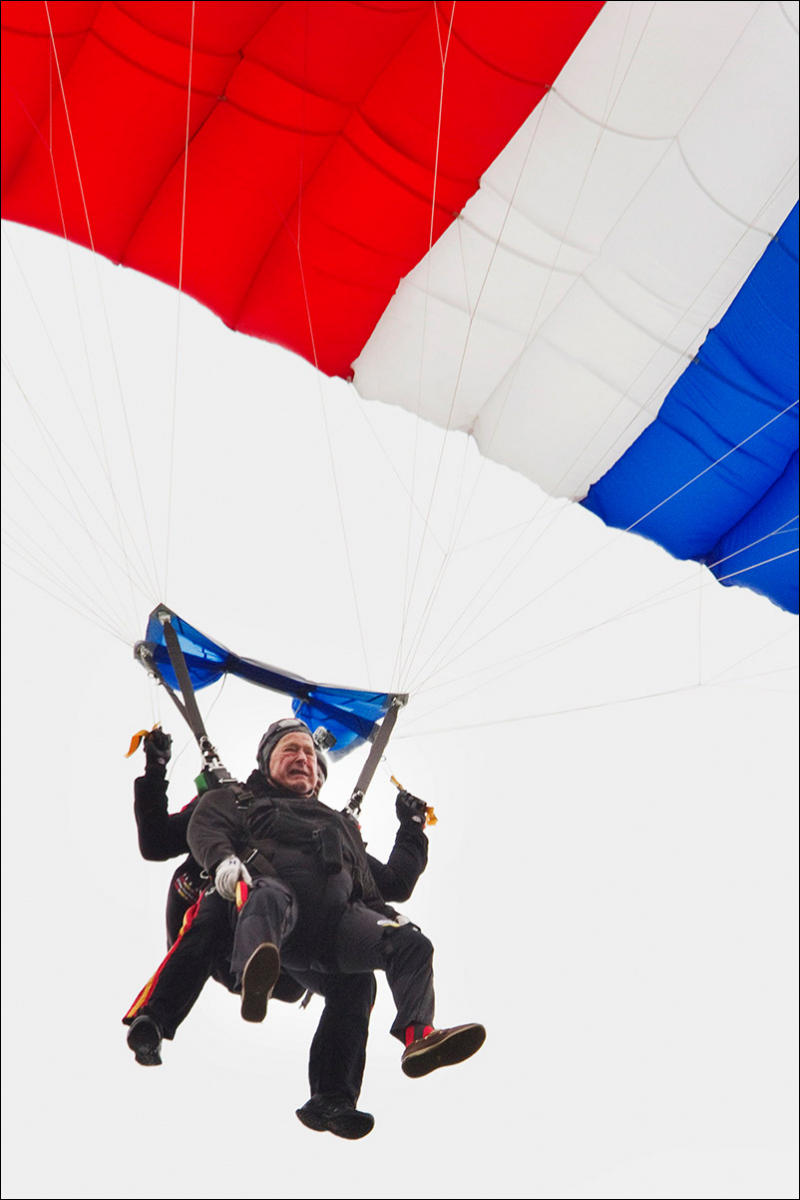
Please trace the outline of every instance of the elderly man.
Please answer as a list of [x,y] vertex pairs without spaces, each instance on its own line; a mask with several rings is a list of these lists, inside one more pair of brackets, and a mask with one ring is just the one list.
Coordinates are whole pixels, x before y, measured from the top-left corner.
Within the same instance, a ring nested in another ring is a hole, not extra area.
[[[236,991],[229,968],[236,908],[214,890],[201,897],[204,884],[199,864],[190,856],[176,869],[170,887],[167,910],[168,955],[123,1019],[129,1025],[128,1044],[141,1065],[159,1065],[162,1036],[171,1039],[198,997],[210,973]],[[299,999],[305,987],[324,996],[325,1004],[311,1047],[309,1062],[310,1098],[296,1113],[308,1128],[346,1138],[364,1137],[373,1128],[373,1116],[356,1108],[363,1076],[369,1019],[376,994],[373,974],[352,975],[306,972],[301,983],[284,973],[276,985],[275,997],[289,1001]],[[166,768],[171,752],[171,738],[158,729],[145,738],[146,773],[135,782],[135,812],[140,849],[144,858],[161,861],[188,852],[187,825],[198,802],[197,798],[178,813],[168,814]],[[390,899],[407,900],[427,862],[427,841],[412,797],[397,799],[399,830],[387,864],[370,857],[370,864],[384,894]],[[317,754],[317,788],[324,780],[327,770],[323,754]]]
[[246,791],[223,787],[203,795],[189,822],[188,841],[195,859],[214,877],[217,893],[232,900],[240,881],[250,885],[249,897],[238,917],[230,966],[241,986],[243,1019],[261,1021],[283,965],[299,981],[308,971],[348,975],[384,970],[398,1011],[390,1032],[406,1045],[400,1063],[408,1076],[420,1077],[439,1067],[463,1061],[479,1049],[486,1035],[483,1026],[474,1023],[441,1030],[434,1030],[433,947],[419,928],[387,906],[375,882],[357,824],[346,814],[336,812],[316,799],[317,759],[312,733],[301,721],[276,722],[262,738],[257,752],[258,770],[249,777]]

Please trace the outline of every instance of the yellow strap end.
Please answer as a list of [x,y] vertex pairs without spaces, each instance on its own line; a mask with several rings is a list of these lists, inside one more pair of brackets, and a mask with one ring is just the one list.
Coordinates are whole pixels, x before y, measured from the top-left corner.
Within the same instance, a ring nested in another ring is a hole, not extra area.
[[127,758],[131,757],[138,748],[142,741],[149,731],[143,728],[132,736],[129,748],[125,756]]
[[125,756],[126,758],[131,757],[138,748],[144,738],[149,733],[161,728],[160,723],[157,722],[151,730],[143,729],[139,731],[132,736],[129,748]]
[[438,819],[435,814],[433,806],[426,806],[425,814],[426,818],[426,825],[430,825],[432,826],[438,823]]

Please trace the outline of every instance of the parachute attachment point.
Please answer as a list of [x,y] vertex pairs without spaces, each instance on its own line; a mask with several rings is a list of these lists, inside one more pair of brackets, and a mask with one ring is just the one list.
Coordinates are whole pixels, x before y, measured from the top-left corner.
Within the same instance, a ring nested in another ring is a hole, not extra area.
[[372,745],[347,806],[346,812],[355,820],[357,820],[365,794],[384,753],[401,708],[407,703],[408,698],[407,694],[398,694],[391,697],[390,706],[381,724],[377,726],[372,736]]

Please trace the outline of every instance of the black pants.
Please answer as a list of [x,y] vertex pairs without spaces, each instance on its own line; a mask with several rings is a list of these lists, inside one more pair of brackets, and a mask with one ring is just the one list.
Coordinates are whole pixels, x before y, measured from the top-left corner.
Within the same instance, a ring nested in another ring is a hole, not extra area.
[[[398,1011],[390,1032],[402,1041],[409,1025],[433,1025],[434,997],[432,964],[433,946],[419,928],[409,922],[397,925],[382,914],[356,901],[332,910],[328,924],[330,973],[354,976],[379,970],[384,971]],[[303,935],[305,904],[286,883],[276,877],[264,877],[255,880],[247,902],[238,917],[230,968],[239,980],[247,960],[261,942],[272,942],[281,949],[284,966],[293,977],[302,979],[303,972],[315,966],[308,958],[307,941]]]
[[[300,981],[282,972],[274,993],[274,997],[291,1001],[299,999],[306,987],[324,996],[325,1004],[310,1050],[309,1071],[311,1093],[346,1097],[355,1104],[360,1093],[364,1069],[369,1021],[376,990],[374,977],[368,973],[348,975],[308,972]],[[164,1037],[171,1039],[194,1005],[210,975],[226,983],[231,980],[229,960],[233,943],[235,908],[214,892],[203,897],[189,926],[174,944],[155,976],[145,1002],[133,1015],[149,1015],[156,1021]]]

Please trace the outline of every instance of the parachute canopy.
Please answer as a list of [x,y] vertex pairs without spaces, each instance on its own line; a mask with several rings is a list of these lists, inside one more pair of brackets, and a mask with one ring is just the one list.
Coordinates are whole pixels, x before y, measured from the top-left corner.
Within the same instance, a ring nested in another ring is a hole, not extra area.
[[194,628],[162,604],[150,614],[144,641],[137,643],[135,654],[148,668],[154,667],[169,688],[178,689],[180,684],[172,665],[164,633],[164,617],[168,619],[177,636],[193,688],[199,690],[229,674],[262,687],[293,697],[293,711],[314,731],[322,725],[335,740],[329,752],[335,757],[370,739],[377,723],[387,714],[396,698],[405,701],[406,697],[319,684],[252,659],[241,657]]
[[70,238],[192,294],[238,330],[281,343],[329,373],[352,377],[362,396],[405,406],[438,425],[471,433],[484,454],[523,472],[551,493],[579,500],[608,523],[652,537],[675,555],[705,561],[723,583],[744,583],[797,612],[797,193],[798,81],[796,7],[756,3],[330,3],[22,3],[3,3],[3,216]]

